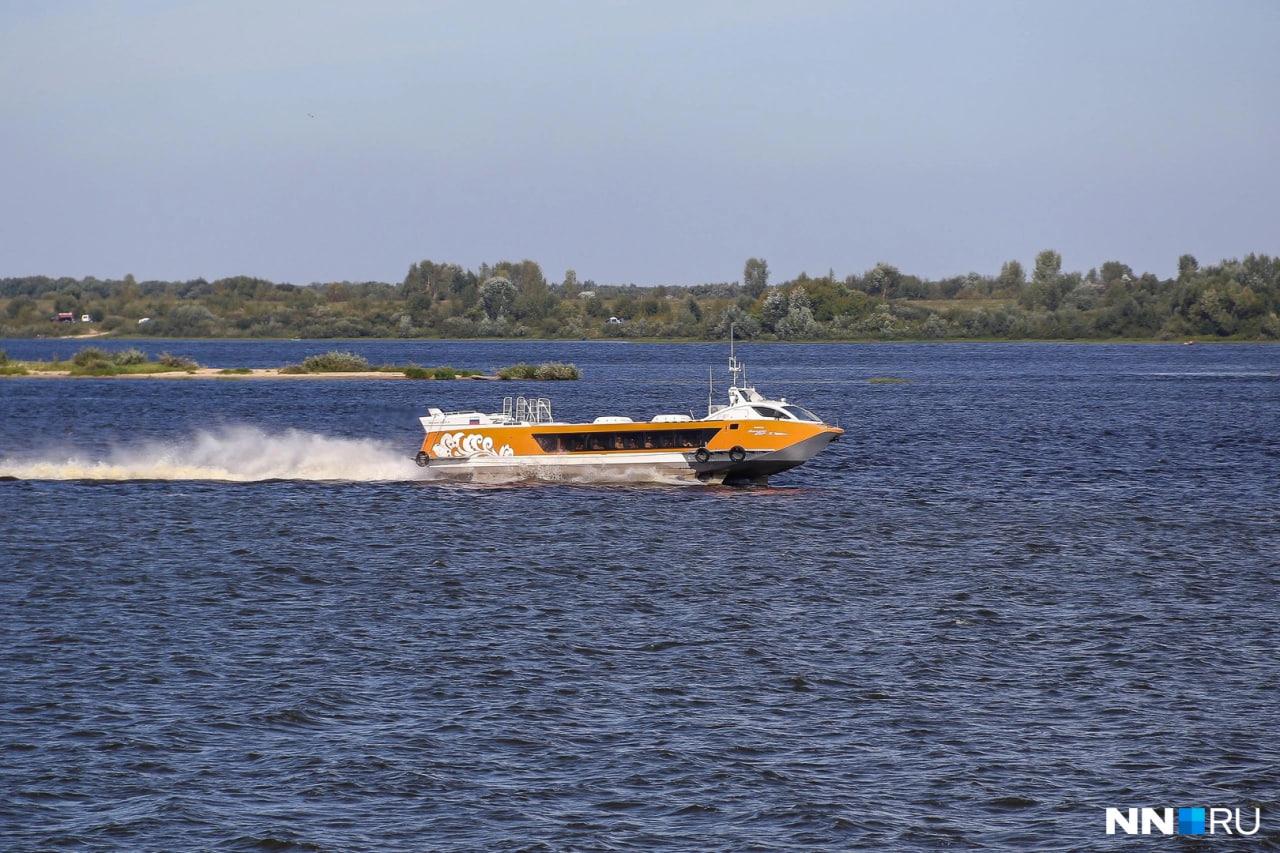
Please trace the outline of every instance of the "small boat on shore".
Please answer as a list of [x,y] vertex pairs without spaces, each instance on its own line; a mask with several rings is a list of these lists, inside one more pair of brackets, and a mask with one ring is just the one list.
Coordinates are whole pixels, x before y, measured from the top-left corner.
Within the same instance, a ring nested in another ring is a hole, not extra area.
[[446,412],[434,407],[420,420],[426,436],[414,461],[435,473],[469,479],[486,473],[501,476],[610,473],[658,476],[712,484],[767,484],[768,477],[803,464],[841,436],[844,430],[825,422],[814,413],[783,398],[770,399],[746,384],[745,368],[734,355],[731,342],[729,365],[731,377],[727,405],[714,406],[710,388],[706,417],[697,419],[687,414],[659,414],[639,423],[625,416],[602,416],[587,424],[555,420],[548,398],[506,397],[499,413],[471,411]]

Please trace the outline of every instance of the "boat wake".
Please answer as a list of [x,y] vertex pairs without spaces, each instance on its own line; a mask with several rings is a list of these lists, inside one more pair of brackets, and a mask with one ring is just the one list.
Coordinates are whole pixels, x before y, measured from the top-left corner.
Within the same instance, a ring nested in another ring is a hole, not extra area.
[[482,486],[497,486],[528,483],[681,485],[687,481],[659,472],[621,472],[589,465],[573,472],[535,464],[525,465],[514,471],[478,473],[462,481],[416,465],[405,448],[380,440],[329,436],[293,429],[275,432],[242,425],[199,431],[184,439],[169,441],[156,440],[117,446],[97,456],[76,451],[50,451],[0,457],[0,479],[62,481],[200,481],[255,482],[278,480],[349,482],[386,482],[423,481]]
[[0,477],[28,480],[197,480],[243,482],[273,480],[352,481],[397,481],[423,478],[409,456],[388,443],[374,440],[333,437],[291,429],[274,433],[250,426],[234,426],[199,432],[178,441],[147,441],[136,445],[116,446],[101,456],[43,451],[37,455],[0,457]]

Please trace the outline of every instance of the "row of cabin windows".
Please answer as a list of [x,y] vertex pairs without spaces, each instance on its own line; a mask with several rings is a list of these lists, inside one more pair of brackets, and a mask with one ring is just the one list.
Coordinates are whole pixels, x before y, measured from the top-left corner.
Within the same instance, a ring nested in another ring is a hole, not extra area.
[[716,429],[671,429],[667,430],[643,430],[629,431],[537,434],[533,436],[543,451],[549,453],[595,452],[621,450],[690,449],[703,446],[720,430]]

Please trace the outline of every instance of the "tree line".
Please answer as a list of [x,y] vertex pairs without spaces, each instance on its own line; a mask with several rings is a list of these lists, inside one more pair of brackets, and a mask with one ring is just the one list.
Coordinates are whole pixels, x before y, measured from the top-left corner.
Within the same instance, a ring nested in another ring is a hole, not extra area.
[[83,333],[83,324],[51,322],[56,314],[90,315],[96,329],[124,335],[180,337],[298,337],[302,338],[419,337],[646,338],[717,339],[726,337],[731,324],[743,338],[795,340],[1024,339],[1280,339],[1280,259],[1258,254],[1202,267],[1191,254],[1180,257],[1176,279],[1138,273],[1121,261],[1108,261],[1083,273],[1063,271],[1060,253],[1049,249],[1038,253],[1030,273],[1012,259],[993,275],[974,273],[939,279],[921,278],[883,262],[860,274],[808,276],[772,284],[766,259],[747,259],[740,281],[680,286],[607,285],[579,279],[573,269],[551,282],[535,261],[486,263],[473,270],[451,263],[424,260],[411,265],[402,283],[337,282],[296,285],[243,276],[214,280],[148,281],[32,276],[0,279],[0,336],[17,337]]

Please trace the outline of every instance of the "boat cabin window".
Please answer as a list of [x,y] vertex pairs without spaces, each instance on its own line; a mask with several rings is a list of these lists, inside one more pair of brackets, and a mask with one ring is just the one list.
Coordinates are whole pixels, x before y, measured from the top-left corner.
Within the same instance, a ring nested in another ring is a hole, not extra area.
[[545,453],[573,453],[615,451],[670,450],[685,450],[703,446],[720,430],[716,429],[704,429],[628,430],[613,432],[601,431],[534,434],[534,438]]
[[799,420],[804,421],[809,421],[817,423],[823,422],[817,415],[806,409],[796,405],[790,404],[783,406],[783,409]]
[[774,408],[765,406],[752,406],[753,410],[761,417],[779,419],[790,419],[787,414]]

